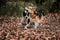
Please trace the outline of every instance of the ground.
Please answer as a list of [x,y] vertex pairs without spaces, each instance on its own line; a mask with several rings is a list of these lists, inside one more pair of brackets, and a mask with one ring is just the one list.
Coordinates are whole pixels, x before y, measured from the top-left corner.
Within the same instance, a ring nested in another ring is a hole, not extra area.
[[54,13],[56,14],[50,14],[46,15],[42,23],[41,21],[42,26],[41,24],[37,29],[35,29],[33,27],[33,26],[32,24],[32,28],[25,29],[24,29],[22,24],[20,22],[20,18],[19,17],[9,16],[7,18],[7,15],[3,16],[0,16],[0,40],[60,40],[60,14]]

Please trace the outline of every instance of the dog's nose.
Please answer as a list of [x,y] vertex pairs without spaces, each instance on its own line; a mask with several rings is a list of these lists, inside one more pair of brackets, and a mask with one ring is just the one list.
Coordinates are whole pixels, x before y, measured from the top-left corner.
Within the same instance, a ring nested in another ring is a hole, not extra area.
[[27,20],[27,17],[26,18]]

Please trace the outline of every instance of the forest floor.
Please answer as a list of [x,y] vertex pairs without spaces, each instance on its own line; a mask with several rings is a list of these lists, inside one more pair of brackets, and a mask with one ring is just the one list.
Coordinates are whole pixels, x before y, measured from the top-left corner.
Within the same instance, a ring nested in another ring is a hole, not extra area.
[[33,24],[32,26],[31,24],[32,28],[29,28],[25,30],[25,29],[21,27],[24,25],[21,25],[20,20],[20,18],[18,17],[10,16],[4,15],[6,16],[0,16],[0,40],[60,40],[60,14],[54,13],[56,14],[50,14],[46,15],[42,23],[40,24],[43,24],[38,27],[40,28],[35,29],[33,28]]

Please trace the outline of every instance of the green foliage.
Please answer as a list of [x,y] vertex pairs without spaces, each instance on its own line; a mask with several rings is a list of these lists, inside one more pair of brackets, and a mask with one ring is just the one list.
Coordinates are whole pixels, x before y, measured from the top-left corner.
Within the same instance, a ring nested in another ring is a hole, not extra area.
[[[52,6],[54,1],[56,1],[59,5],[58,4],[59,8],[58,6],[57,10],[60,10],[60,3],[55,0],[9,0],[6,2],[6,6],[1,6],[0,9],[0,16],[1,14],[4,15],[6,14],[9,15],[21,16],[22,18],[22,14],[24,10],[24,6],[30,5],[33,4],[37,6],[37,10],[41,10],[45,12],[49,12],[51,10],[56,9],[54,7],[57,5],[53,6]],[[37,4],[37,2],[38,2],[38,3]]]
[[18,15],[22,16],[23,8],[24,2],[20,1],[16,1],[18,2],[11,2],[10,6],[8,3],[6,7],[8,8],[6,8],[7,10],[7,14],[9,15],[20,16]]
[[43,5],[38,5],[38,10],[42,10],[46,12],[49,11],[50,7],[51,9],[52,4],[52,0],[46,0],[46,1],[41,4]]

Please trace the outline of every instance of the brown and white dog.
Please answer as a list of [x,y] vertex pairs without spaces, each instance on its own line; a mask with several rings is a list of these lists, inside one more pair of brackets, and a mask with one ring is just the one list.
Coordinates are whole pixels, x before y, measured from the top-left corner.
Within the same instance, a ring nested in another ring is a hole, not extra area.
[[[25,27],[26,30],[27,28],[30,24],[30,22],[34,22],[35,25],[34,28],[37,28],[42,21],[44,19],[40,19],[39,16],[38,16],[34,13],[37,13],[36,8],[35,6],[27,6],[29,7],[25,7],[24,15],[23,18],[22,23],[24,19],[24,18],[28,19],[27,25]],[[27,14],[28,14],[28,15],[27,16]]]

